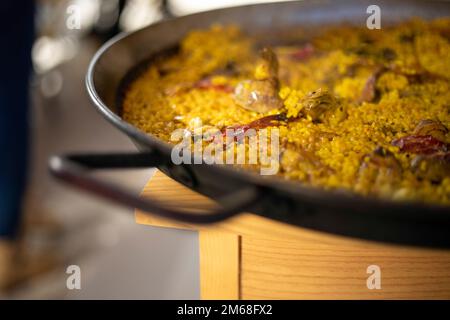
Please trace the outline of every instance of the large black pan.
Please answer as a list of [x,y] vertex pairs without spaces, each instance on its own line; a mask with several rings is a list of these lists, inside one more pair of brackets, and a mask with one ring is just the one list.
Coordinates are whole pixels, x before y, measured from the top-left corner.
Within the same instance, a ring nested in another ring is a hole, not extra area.
[[[196,223],[210,223],[222,220],[245,210],[280,221],[317,230],[381,241],[441,247],[450,247],[450,208],[414,203],[401,203],[358,196],[342,192],[329,192],[273,177],[269,178],[219,165],[175,165],[171,163],[170,145],[150,135],[146,134],[122,120],[120,112],[120,88],[132,69],[156,53],[175,46],[188,31],[195,28],[204,28],[214,23],[236,23],[247,33],[268,41],[293,34],[285,31],[300,26],[309,33],[323,26],[346,21],[356,25],[365,26],[368,15],[366,11],[370,4],[380,5],[382,25],[418,16],[427,19],[449,15],[450,4],[443,1],[323,1],[289,2],[229,8],[167,20],[130,34],[122,34],[110,40],[96,53],[89,67],[86,79],[87,90],[96,107],[106,119],[132,139],[140,151],[134,154],[78,155],[53,157],[50,162],[51,172],[57,177],[71,184],[124,205],[135,207],[165,217]],[[128,167],[157,167],[178,181],[222,204],[221,208],[208,213],[185,212],[166,208],[155,199],[142,200],[134,194],[93,177],[86,169],[124,168]]]

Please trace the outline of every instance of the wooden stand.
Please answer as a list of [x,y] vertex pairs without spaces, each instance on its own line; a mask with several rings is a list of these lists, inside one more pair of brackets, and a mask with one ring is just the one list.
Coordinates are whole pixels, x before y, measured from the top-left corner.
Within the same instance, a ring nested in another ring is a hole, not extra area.
[[[218,224],[208,226],[188,225],[162,219],[137,211],[136,216],[137,223],[155,226],[195,230],[199,231],[200,271],[201,299],[429,299],[450,299],[450,251],[422,249],[382,244],[336,236],[292,226],[247,213]],[[167,177],[158,171],[143,190],[143,197],[150,194],[167,203],[174,203],[183,208],[207,208],[215,205],[212,201],[190,190]],[[371,275],[367,270],[373,264],[380,268],[381,289],[368,289],[367,280]]]

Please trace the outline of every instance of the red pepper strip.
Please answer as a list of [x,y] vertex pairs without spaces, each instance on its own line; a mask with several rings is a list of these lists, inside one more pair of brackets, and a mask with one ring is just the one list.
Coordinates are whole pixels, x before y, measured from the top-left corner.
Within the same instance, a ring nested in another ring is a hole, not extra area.
[[[222,136],[224,144],[228,143],[227,142],[227,137],[230,137],[239,142],[244,138],[244,134],[250,129],[261,129],[276,125],[281,121],[287,121],[286,114],[277,114],[275,115],[269,115],[253,121],[247,124],[241,125],[236,125],[225,127],[227,128],[222,129]],[[232,135],[226,135],[229,131]]]
[[409,152],[417,154],[432,154],[438,152],[446,152],[449,147],[445,142],[441,141],[430,135],[410,135],[392,141],[392,145],[399,147],[401,152]]
[[213,84],[210,78],[205,78],[200,80],[193,86],[196,88],[209,90],[207,89],[210,89],[227,93],[232,93],[234,90],[234,88],[228,85],[224,84]]
[[280,113],[282,114],[269,115],[253,121],[248,124],[251,128],[260,129],[275,125],[276,125],[281,121],[287,121],[286,115],[284,113]]
[[289,55],[290,57],[291,58],[298,61],[304,61],[310,58],[314,53],[314,47],[309,43],[304,46],[293,52]]

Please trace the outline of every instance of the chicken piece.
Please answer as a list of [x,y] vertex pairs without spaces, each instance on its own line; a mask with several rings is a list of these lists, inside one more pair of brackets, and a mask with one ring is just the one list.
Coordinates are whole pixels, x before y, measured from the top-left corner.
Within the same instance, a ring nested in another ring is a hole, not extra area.
[[266,47],[261,50],[259,62],[257,64],[254,75],[255,80],[263,80],[278,79],[278,72],[279,66],[278,59],[275,53],[272,49]]
[[359,103],[366,102],[373,102],[375,99],[377,95],[376,84],[379,77],[387,70],[383,67],[377,67],[367,80],[364,86],[359,99],[358,100]]
[[324,164],[322,162],[312,151],[304,149],[305,148],[292,146],[284,149],[281,156],[280,165],[282,172],[295,172],[303,174],[302,180],[307,181],[313,183],[315,179],[325,175],[333,174],[333,170]]
[[260,54],[260,60],[255,68],[254,80],[245,80],[239,83],[235,88],[234,97],[235,102],[242,107],[248,110],[260,113],[265,113],[272,110],[281,108],[283,104],[278,94],[279,89],[278,70],[278,60],[274,52],[268,48],[264,48]]
[[419,123],[416,127],[413,132],[413,134],[422,136],[426,136],[428,135],[433,137],[439,140],[444,142],[445,140],[446,134],[448,133],[448,129],[439,121],[427,119],[419,122]]
[[381,147],[378,147],[371,153],[363,157],[361,165],[359,169],[355,189],[359,192],[366,194],[388,195],[394,191],[402,178],[402,169],[400,164],[393,153]]
[[411,162],[411,166],[412,170],[416,176],[420,179],[425,179],[435,183],[439,183],[446,177],[450,177],[450,152],[440,152],[429,155],[419,155],[414,158]]
[[311,117],[312,120],[315,121],[319,120],[321,115],[327,111],[335,108],[338,104],[336,98],[328,91],[324,89],[319,88],[319,89],[308,93],[304,98],[302,98],[300,102],[302,106],[301,112],[305,115]]
[[248,110],[260,113],[265,113],[272,110],[281,108],[284,105],[278,95],[278,86],[274,84],[272,80],[247,80],[238,84],[235,90],[235,100],[238,105]]

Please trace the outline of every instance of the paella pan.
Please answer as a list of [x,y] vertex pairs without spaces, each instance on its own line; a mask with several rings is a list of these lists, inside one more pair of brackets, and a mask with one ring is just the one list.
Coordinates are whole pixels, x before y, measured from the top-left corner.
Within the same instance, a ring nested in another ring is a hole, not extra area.
[[[393,44],[389,36],[363,40],[376,45],[366,47],[369,58],[355,61],[365,55],[360,37],[352,49],[352,38],[345,35],[358,33],[357,29],[366,24],[368,1],[305,1],[246,6],[219,10],[168,20],[130,34],[122,34],[106,43],[93,58],[87,74],[87,89],[96,107],[110,122],[129,136],[140,150],[135,154],[73,155],[53,157],[50,167],[54,175],[74,185],[125,205],[136,207],[165,217],[197,223],[217,222],[246,210],[276,220],[313,229],[369,239],[421,245],[446,246],[450,244],[450,219],[448,203],[448,175],[443,167],[427,172],[427,165],[412,166],[410,158],[420,157],[415,163],[434,163],[432,158],[445,153],[448,139],[448,105],[443,88],[429,88],[433,82],[448,86],[445,70],[447,64],[425,55],[418,60],[423,69],[420,74],[394,62],[405,62],[403,50],[410,46],[426,48],[441,42],[448,43],[445,27],[449,10],[449,3],[438,1],[379,1],[387,34],[404,31],[401,42]],[[252,124],[269,116],[270,127],[279,126],[283,140],[280,162],[280,174],[268,177],[240,167],[196,162],[176,164],[172,159],[173,144],[168,141],[166,127],[190,124],[179,116],[193,119],[198,117],[221,130],[231,126]],[[116,186],[93,177],[86,169],[144,167],[155,166],[178,181],[218,201],[223,207],[208,213],[186,212],[161,206],[156,199],[144,200]],[[233,41],[220,41],[227,62],[206,66],[207,72],[180,71],[179,54],[201,37],[211,38],[211,32]],[[197,112],[191,104],[181,112],[177,110],[189,96],[215,95],[213,101],[228,100],[222,111],[232,111],[229,117],[220,117],[219,112],[204,118],[205,104],[200,103]],[[427,108],[414,107],[403,112],[408,119],[398,120],[389,109],[417,99],[418,91],[413,86],[427,86],[425,96],[435,99]],[[148,106],[162,98],[167,99],[158,105],[163,115],[153,110],[142,116],[142,106],[130,97],[143,95]],[[267,105],[249,102],[250,93],[262,83],[262,94],[276,91],[277,95],[269,95]],[[411,145],[418,146],[410,136],[428,136],[433,146],[427,152],[412,152]],[[351,129],[355,129],[353,146],[359,146],[359,151],[347,149],[343,141],[352,135]],[[168,86],[152,85],[151,76],[177,79],[166,82]],[[300,150],[309,138],[322,142],[323,148],[316,149],[318,143],[309,141],[315,150]],[[372,134],[364,129],[379,120],[384,118],[384,127],[376,123]],[[416,39],[407,34],[411,28],[424,31]],[[398,177],[385,183],[379,165],[389,176]],[[338,69],[336,78],[326,70],[326,64]],[[439,41],[425,31],[439,29]],[[310,72],[307,80],[296,76],[302,72]],[[144,89],[139,84],[140,78],[148,81]],[[383,105],[386,113],[377,113],[376,108]],[[170,99],[177,99],[176,107],[171,109]],[[345,176],[362,177],[358,180],[346,180]],[[296,167],[297,163],[308,164],[311,168]],[[185,72],[186,78],[180,82],[179,72]],[[411,180],[422,186],[418,188],[410,186]],[[330,154],[341,154],[341,160]],[[285,72],[297,68],[300,72]]]

